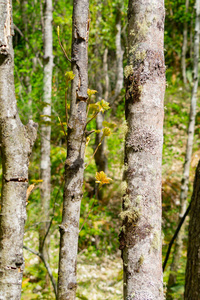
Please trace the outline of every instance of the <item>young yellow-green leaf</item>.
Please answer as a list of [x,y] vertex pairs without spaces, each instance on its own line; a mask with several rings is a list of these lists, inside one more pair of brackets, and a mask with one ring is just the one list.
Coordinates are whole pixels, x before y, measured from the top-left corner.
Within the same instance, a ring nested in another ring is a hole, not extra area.
[[75,75],[73,72],[74,71],[69,71],[65,73],[65,77],[67,82],[68,82],[74,79]]
[[113,180],[111,178],[107,177],[107,175],[102,171],[98,172],[96,172],[96,176],[95,177],[96,181],[95,182],[100,184],[100,187],[105,184],[111,184],[109,183]]
[[97,93],[97,91],[96,90],[92,90],[88,89],[87,92],[87,93],[89,97]]
[[92,111],[95,112],[99,112],[100,110],[98,103],[93,103],[95,104],[90,104],[90,109],[94,110]]
[[104,127],[102,131],[103,133],[104,138],[106,136],[110,136],[111,135],[111,131],[110,128],[106,127],[105,128]]
[[104,127],[110,127],[108,128],[113,129],[117,127],[116,123],[112,122],[103,121],[102,124]]
[[103,99],[99,102],[98,102],[100,107],[100,111],[104,112],[105,111],[109,109],[110,109],[109,103]]
[[31,181],[36,184],[39,183],[43,182],[43,180],[42,179],[36,180],[37,179],[32,179]]
[[86,142],[86,147],[87,147],[90,141],[90,137],[87,137]]
[[57,28],[57,34],[59,37],[60,30],[58,29],[60,29],[58,25]]

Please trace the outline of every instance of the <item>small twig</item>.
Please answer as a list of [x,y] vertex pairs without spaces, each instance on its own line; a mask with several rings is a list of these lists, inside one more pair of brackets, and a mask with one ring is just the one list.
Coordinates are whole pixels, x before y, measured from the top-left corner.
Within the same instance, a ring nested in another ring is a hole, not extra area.
[[88,124],[90,122],[96,117],[99,112],[96,112],[92,118],[86,122],[85,129]]
[[179,232],[181,228],[183,223],[184,223],[185,219],[189,212],[191,207],[191,201],[184,215],[181,219],[179,224],[174,234],[174,235],[171,240],[168,246],[167,254],[166,255],[163,265],[163,272],[164,272],[167,262],[168,261],[171,250],[172,247],[175,240],[178,235]]
[[80,230],[81,231],[89,216],[89,215],[93,209],[95,202],[96,201],[94,201],[91,207],[91,208],[88,213],[79,231],[80,234]]
[[85,136],[87,137],[96,131],[94,130],[90,130],[92,131],[87,131],[85,132]]
[[90,160],[86,166],[85,169],[86,169],[91,162],[95,155],[100,146],[101,146],[101,141],[96,148]]
[[[55,198],[53,209],[53,214],[51,219],[49,223],[49,226],[48,227],[42,243],[42,247],[41,248],[43,249],[45,241],[49,233],[54,217],[56,204],[57,200],[60,190],[59,188]],[[60,187],[61,188],[64,181],[64,177],[61,182]]]
[[[86,120],[89,112],[90,105],[91,97],[89,97],[88,104],[88,106],[86,114]],[[87,124],[86,123],[86,125],[87,125]]]
[[15,30],[19,33],[21,37],[23,37],[28,44],[38,60],[40,67],[43,68],[43,65],[41,61],[38,56],[38,54],[33,47],[28,39],[16,25],[15,24],[13,25],[14,29]]
[[65,109],[66,121],[67,127],[68,125],[68,115],[67,102],[67,87],[65,90]]
[[65,135],[66,141],[67,139],[67,135],[62,122],[59,116],[58,118],[62,128]]
[[61,43],[59,35],[58,34],[58,38],[59,44],[67,60],[71,63],[71,61],[68,56],[63,46],[62,47],[62,43]]
[[37,255],[43,262],[47,271],[53,286],[54,292],[56,296],[57,294],[57,287],[56,282],[54,278],[49,264],[46,260],[43,254],[39,252],[37,252],[24,245],[23,246],[24,250],[25,249],[33,254]]

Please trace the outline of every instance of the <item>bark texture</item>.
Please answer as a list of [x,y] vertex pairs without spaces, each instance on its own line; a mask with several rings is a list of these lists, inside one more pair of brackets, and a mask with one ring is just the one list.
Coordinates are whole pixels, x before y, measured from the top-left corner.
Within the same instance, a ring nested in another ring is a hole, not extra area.
[[[26,0],[22,0],[20,3],[22,15],[23,25],[23,32],[26,40],[27,39],[28,37],[28,21],[29,23],[28,14],[28,1]],[[32,119],[32,99],[31,97],[32,87],[30,79],[30,77],[27,73],[24,77],[24,83],[27,90],[28,98],[29,96],[28,100],[29,114],[29,118]],[[26,57],[28,57],[29,51],[29,43],[26,41],[25,44],[25,53]]]
[[68,125],[67,156],[65,164],[65,180],[63,209],[62,222],[60,226],[60,251],[59,262],[58,285],[58,300],[74,300],[76,297],[76,289],[77,285],[76,276],[76,271],[79,229],[80,206],[83,192],[82,191],[84,168],[85,135],[86,113],[87,101],[88,97],[87,93],[88,83],[88,46],[89,24],[88,16],[89,6],[89,0],[74,0],[73,5],[72,51],[72,69],[75,76],[74,80],[72,82],[72,96],[70,106],[70,117]]
[[162,155],[163,133],[163,104],[165,88],[165,69],[163,49],[164,23],[164,0],[130,0],[128,10],[128,64],[125,68],[126,101],[125,108],[126,109],[127,131],[125,143],[125,165],[123,191],[124,192],[121,217],[123,222],[120,237],[120,247],[122,254],[124,273],[124,299],[129,300],[148,300],[163,299],[161,247],[162,247],[161,236],[161,171]]
[[[40,178],[43,180],[40,191],[41,195],[41,206],[42,210],[41,215],[43,221],[47,221],[46,223],[41,223],[39,234],[39,252],[43,253],[44,257],[48,261],[49,257],[48,252],[48,246],[49,242],[48,238],[44,241],[48,226],[50,204],[51,190],[51,173],[50,150],[51,127],[48,123],[41,126],[41,151],[40,174]],[[44,106],[42,114],[44,116],[42,121],[46,122],[51,121],[51,107],[52,85],[53,59],[53,47],[52,24],[52,0],[45,0],[44,17],[44,34],[43,38],[44,46],[44,68],[43,91],[43,100],[46,105]]]
[[123,87],[123,57],[124,51],[122,50],[121,39],[121,10],[122,9],[118,8],[116,22],[116,27],[117,31],[115,43],[116,45],[116,49],[117,67],[117,79],[116,83],[115,90],[114,100],[116,100],[120,93]]
[[[188,26],[187,21],[184,22],[183,35],[183,42],[182,47],[181,62],[182,72],[182,76],[184,84],[188,83],[187,82],[186,67],[186,58],[187,46],[187,42]],[[185,5],[185,11],[186,15],[188,13],[189,1],[190,0],[186,0]]]
[[[193,74],[194,72],[192,95],[191,94],[190,116],[188,130],[188,137],[186,149],[185,161],[183,174],[181,187],[180,202],[180,212],[179,221],[183,216],[186,210],[189,180],[189,175],[191,162],[193,145],[194,137],[195,124],[196,110],[197,94],[198,84],[198,70],[199,50],[199,46],[200,38],[199,40],[200,30],[200,1],[198,0],[196,2],[196,17],[195,26],[194,49],[194,65]],[[185,225],[184,227],[184,223],[181,230],[179,233],[175,246],[172,264],[171,266],[171,270],[168,282],[168,298],[170,298],[170,288],[176,284],[177,273],[182,252],[183,241],[184,235],[184,231]]]
[[28,170],[29,158],[35,138],[36,140],[37,125],[31,121],[25,126],[21,123],[17,110],[14,86],[14,78],[13,74],[14,66],[14,57],[12,45],[12,3],[8,0],[4,0],[0,2],[0,91],[0,133],[1,151],[3,166],[3,171],[0,222],[0,300],[9,299],[18,300],[21,296],[21,290],[22,276],[24,267],[23,250],[23,245],[24,225],[26,217],[26,191],[28,183]]
[[187,261],[185,281],[185,289],[184,300],[200,300],[200,261],[199,257],[200,249],[200,216],[199,218],[200,210],[200,160],[197,167],[194,183],[193,192],[191,203],[191,207],[190,216],[189,229],[188,248]]

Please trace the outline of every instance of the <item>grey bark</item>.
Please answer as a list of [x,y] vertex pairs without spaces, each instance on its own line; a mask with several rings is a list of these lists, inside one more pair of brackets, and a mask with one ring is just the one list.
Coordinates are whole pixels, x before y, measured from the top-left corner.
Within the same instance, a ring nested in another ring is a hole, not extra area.
[[185,289],[184,300],[200,300],[200,275],[199,277],[200,269],[200,261],[199,257],[200,249],[200,220],[199,216],[200,208],[200,161],[199,161],[196,172],[193,189],[193,193],[191,201],[190,219],[189,226],[188,250],[187,255],[187,262],[185,278]]
[[72,95],[70,103],[70,116],[68,126],[67,151],[67,158],[65,164],[65,180],[63,204],[62,224],[59,226],[60,230],[60,250],[59,261],[58,284],[58,300],[76,299],[76,289],[77,285],[76,276],[76,271],[78,244],[79,226],[80,207],[83,194],[82,192],[84,168],[84,161],[85,143],[86,139],[85,134],[86,116],[88,80],[88,46],[89,24],[88,16],[89,6],[89,0],[74,0],[73,5],[72,47],[72,69],[75,76],[74,80],[72,82]]
[[[181,60],[182,74],[184,84],[188,83],[187,82],[186,69],[186,60],[187,44],[187,38],[188,28],[187,21],[184,22],[183,37],[182,52],[181,56]],[[190,0],[186,0],[185,4],[186,8],[185,11],[186,15],[188,13],[189,1]]]
[[103,59],[103,70],[105,78],[104,85],[104,100],[107,101],[108,101],[109,91],[109,83],[108,68],[108,48],[106,48],[104,52]]
[[127,123],[127,131],[125,142],[125,166],[123,188],[123,199],[121,216],[122,220],[122,226],[120,236],[120,248],[122,252],[124,275],[124,299],[129,300],[148,300],[163,299],[162,267],[161,252],[162,245],[161,238],[161,171],[162,155],[163,133],[163,104],[165,88],[165,69],[163,49],[164,27],[164,0],[129,0],[128,13],[128,64],[124,69],[125,76],[126,96],[125,111]]
[[116,45],[116,53],[117,71],[117,79],[115,87],[114,95],[114,99],[111,100],[114,101],[115,101],[119,95],[123,87],[123,57],[124,51],[122,50],[121,39],[121,11],[119,7],[117,14],[116,23],[116,27],[117,31],[115,43]]
[[[27,39],[28,35],[28,15],[27,11],[28,7],[28,1],[26,0],[24,0],[20,2],[22,14],[23,25],[24,27],[23,29],[24,35]],[[30,80],[30,76],[27,74],[26,73],[24,80],[25,86],[27,90],[28,98],[29,116],[30,119],[32,119],[32,100],[31,96],[32,88]],[[25,47],[25,54],[26,58],[28,56],[29,44],[26,40]]]
[[[194,73],[192,94],[191,97],[190,114],[188,130],[188,138],[187,142],[184,167],[181,187],[180,202],[179,219],[181,219],[184,214],[186,210],[189,180],[189,176],[192,153],[195,127],[196,107],[197,96],[198,82],[198,70],[199,50],[199,46],[200,38],[199,40],[200,28],[200,1],[198,0],[196,2],[196,18],[195,25],[194,48],[194,67],[193,71]],[[184,235],[184,231],[185,225],[184,227],[184,223],[181,230],[179,233],[177,240],[176,240],[171,270],[168,282],[168,294],[170,294],[170,288],[176,284],[177,273],[182,252],[183,241]]]
[[33,144],[36,138],[37,130],[37,125],[31,121],[25,126],[21,123],[17,110],[14,86],[14,78],[13,74],[14,66],[14,57],[12,43],[13,28],[12,19],[12,2],[8,0],[4,0],[0,2],[0,91],[0,138],[3,169],[1,204],[0,221],[0,300],[11,299],[16,300],[20,299],[22,278],[24,268],[23,249],[24,224],[26,219],[26,193],[28,182],[28,171],[29,157],[31,153]]
[[[51,121],[51,108],[52,86],[53,59],[53,46],[52,23],[53,18],[52,13],[53,10],[52,5],[52,0],[46,0],[44,6],[44,34],[43,38],[44,48],[44,67],[43,90],[43,100],[46,105],[43,107],[42,115],[44,115],[43,120],[45,122]],[[49,220],[50,201],[51,193],[51,170],[50,153],[51,125],[47,124],[42,124],[41,129],[41,150],[40,173],[40,177],[43,181],[40,189],[41,199],[41,216],[42,220]],[[44,239],[49,223],[49,222],[45,223],[41,223],[39,231],[39,252],[43,254],[47,262],[49,259],[49,239],[47,236],[44,244]]]

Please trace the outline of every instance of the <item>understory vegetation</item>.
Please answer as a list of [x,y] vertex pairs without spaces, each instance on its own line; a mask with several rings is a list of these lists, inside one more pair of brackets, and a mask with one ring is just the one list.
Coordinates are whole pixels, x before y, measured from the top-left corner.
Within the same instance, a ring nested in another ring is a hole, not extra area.
[[[105,144],[105,153],[108,165],[106,175],[113,180],[99,188],[96,177],[97,168],[93,154],[97,146],[95,140],[97,132],[95,117],[88,125],[87,130],[93,132],[88,140],[85,155],[85,163],[86,167],[84,176],[83,199],[81,205],[77,278],[78,282],[77,299],[90,300],[98,300],[102,299],[117,300],[123,298],[123,276],[121,255],[118,238],[121,228],[121,211],[123,191],[122,180],[124,168],[124,141],[127,128],[124,113],[125,91],[123,87],[115,100],[114,93],[117,77],[117,60],[115,40],[117,32],[116,25],[118,12],[120,9],[121,27],[121,42],[124,53],[123,58],[123,66],[127,61],[127,25],[126,14],[128,1],[112,0],[99,1],[92,0],[90,4],[90,15],[89,62],[89,89],[98,91],[98,84],[101,83],[101,92],[91,95],[91,105],[100,100],[104,99],[110,103],[110,109],[104,112],[104,120],[103,127],[110,128],[110,134],[104,138]],[[50,219],[52,223],[49,231],[50,241],[50,257],[49,261],[53,275],[57,281],[59,250],[59,225],[62,220],[62,209],[64,178],[64,166],[66,158],[66,140],[67,124],[65,106],[65,90],[67,95],[67,106],[69,112],[70,82],[66,82],[65,74],[71,70],[70,62],[66,60],[58,41],[57,25],[59,28],[59,35],[63,46],[69,57],[71,52],[71,29],[72,1],[61,0],[54,3],[53,18],[53,47],[54,63],[52,93],[52,114],[49,122],[43,120],[42,109],[47,104],[43,102],[43,67],[43,51],[41,6],[38,0],[26,4],[27,15],[30,20],[27,24],[27,37],[23,33],[25,28],[21,16],[21,7],[19,1],[13,1],[13,13],[15,29],[15,35],[13,39],[15,56],[15,87],[19,113],[22,121],[25,125],[30,117],[39,124],[38,137],[33,148],[29,170],[29,179],[30,195],[27,202],[27,219],[25,227],[24,245],[35,252],[39,252],[39,238],[38,232],[42,223],[47,221],[41,218],[41,203],[40,188],[42,184],[40,176],[40,159],[41,125],[51,125],[51,190]],[[165,107],[162,190],[163,225],[163,261],[166,256],[168,245],[174,235],[179,217],[180,195],[181,182],[185,157],[192,85],[192,63],[194,26],[195,18],[193,10],[194,0],[190,4],[188,13],[185,13],[185,1],[176,1],[166,0],[165,50],[167,83],[165,97]],[[55,299],[53,288],[44,265],[38,256],[24,248],[25,268],[22,285],[22,299]],[[178,272],[176,285],[171,288],[173,299],[179,300],[183,299],[187,253],[187,234],[189,217],[187,217],[183,249]],[[196,124],[189,182],[188,204],[191,198],[193,181],[200,154],[200,103],[197,102]],[[188,49],[186,55],[187,77],[187,85],[183,84],[181,72],[181,49],[183,41],[182,26],[186,21],[188,25]],[[173,247],[164,274],[164,286],[166,290],[172,259]],[[25,79],[28,75],[31,89],[26,86]],[[107,70],[105,70],[105,49],[107,53]],[[92,108],[88,114],[88,119],[93,118]],[[107,76],[110,84],[106,86]],[[200,95],[200,89],[198,89],[198,100]]]

